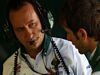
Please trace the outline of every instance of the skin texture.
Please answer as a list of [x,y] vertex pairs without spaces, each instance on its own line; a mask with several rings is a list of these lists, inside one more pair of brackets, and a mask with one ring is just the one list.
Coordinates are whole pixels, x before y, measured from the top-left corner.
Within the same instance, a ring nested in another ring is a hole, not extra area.
[[44,37],[44,33],[41,32],[42,28],[39,18],[36,13],[34,9],[31,4],[27,3],[25,4],[27,5],[25,5],[21,8],[18,10],[11,10],[9,14],[11,23],[15,34],[17,38],[22,44],[26,49],[26,50],[30,55],[31,57],[35,58],[36,55],[39,51],[40,53],[41,48],[40,50],[42,42]]

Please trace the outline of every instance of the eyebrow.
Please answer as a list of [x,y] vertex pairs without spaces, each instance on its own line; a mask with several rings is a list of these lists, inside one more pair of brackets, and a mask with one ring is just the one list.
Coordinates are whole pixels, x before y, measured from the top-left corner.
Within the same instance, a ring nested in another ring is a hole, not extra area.
[[31,21],[27,21],[29,22],[25,24],[28,24],[31,22],[34,22],[34,20],[29,20]]

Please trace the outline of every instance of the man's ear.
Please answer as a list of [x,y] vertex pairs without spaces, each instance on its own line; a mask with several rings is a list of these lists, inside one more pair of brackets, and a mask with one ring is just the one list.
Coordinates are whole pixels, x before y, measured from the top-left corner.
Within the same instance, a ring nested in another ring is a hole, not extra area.
[[77,34],[79,38],[79,39],[84,40],[88,39],[87,38],[87,33],[85,29],[81,28],[80,28],[77,33]]

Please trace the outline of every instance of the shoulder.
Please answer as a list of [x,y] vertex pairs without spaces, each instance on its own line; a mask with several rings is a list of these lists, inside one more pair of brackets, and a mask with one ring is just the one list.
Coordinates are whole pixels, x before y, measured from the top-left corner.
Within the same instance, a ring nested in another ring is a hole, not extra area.
[[[3,66],[5,67],[7,65],[13,65],[15,58],[15,54],[17,51],[16,51],[4,61]],[[19,47],[18,52],[19,53],[20,53],[20,49]]]
[[15,54],[14,56],[15,52],[14,54],[7,58],[3,64],[3,75],[5,75],[10,74],[10,73],[12,70],[14,66],[14,58]]
[[72,44],[73,43],[65,39],[53,37],[53,39],[55,43],[59,50],[59,51],[63,57],[70,58],[76,58],[73,56],[79,56],[78,51],[78,49]]
[[54,41],[57,45],[67,45],[65,46],[69,45],[73,45],[72,42],[65,39],[54,37],[52,37]]
[[12,63],[13,62],[15,53],[14,53],[9,57],[7,58],[3,64],[3,66],[6,66]]
[[67,53],[69,51],[77,51],[79,50],[75,47],[76,46],[72,44],[72,42],[65,39],[53,37],[53,39],[55,43],[59,49],[60,50],[64,50],[65,51],[66,49]]

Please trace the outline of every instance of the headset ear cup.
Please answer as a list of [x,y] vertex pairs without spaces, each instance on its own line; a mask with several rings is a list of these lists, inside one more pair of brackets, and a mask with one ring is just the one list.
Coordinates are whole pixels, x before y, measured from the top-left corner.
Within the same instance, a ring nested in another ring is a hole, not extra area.
[[47,15],[49,23],[50,23],[50,27],[52,30],[54,23],[54,19],[52,13],[49,11]]
[[43,17],[43,22],[45,23],[43,23],[45,28],[49,30],[53,28],[54,20],[52,15],[50,11],[49,11],[45,13]]
[[38,8],[38,11],[41,17],[40,17],[42,25],[43,30],[45,30],[52,29],[54,24],[54,20],[53,16],[50,11],[47,10],[47,9],[40,5],[38,1],[35,2]]
[[48,30],[52,29],[54,24],[54,20],[53,16],[50,11],[46,11],[48,10],[42,12],[43,16],[42,14],[43,18],[42,22],[43,20],[43,25],[44,27],[43,28],[47,30]]

